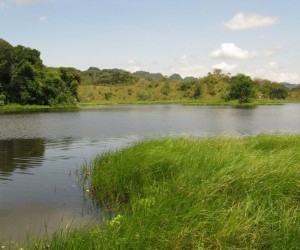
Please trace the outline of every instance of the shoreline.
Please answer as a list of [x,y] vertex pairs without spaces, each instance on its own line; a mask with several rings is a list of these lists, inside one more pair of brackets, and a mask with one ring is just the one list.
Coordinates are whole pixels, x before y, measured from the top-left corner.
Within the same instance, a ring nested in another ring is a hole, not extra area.
[[172,104],[188,106],[206,106],[243,107],[268,106],[275,106],[287,104],[292,103],[300,103],[300,101],[290,100],[284,100],[272,101],[268,100],[264,101],[256,101],[249,103],[239,103],[236,101],[230,101],[226,102],[220,101],[203,102],[199,101],[198,102],[192,101],[169,101],[162,100],[158,101],[128,101],[130,102],[123,101],[117,102],[119,101],[95,102],[83,102],[76,105],[46,106],[48,105],[31,105],[11,104],[0,106],[0,113],[27,112],[49,111],[53,112],[58,111],[77,111],[84,108],[89,107],[99,106],[120,105],[165,105]]
[[80,249],[83,245],[88,249],[116,249],[120,248],[141,249],[173,249],[250,248],[261,249],[265,247],[272,248],[292,248],[300,244],[298,222],[300,218],[300,212],[298,208],[299,156],[298,149],[300,145],[299,135],[264,135],[236,138],[218,137],[201,139],[187,138],[148,139],[126,148],[100,155],[82,169],[82,177],[86,182],[85,188],[93,198],[101,204],[104,220],[102,225],[67,231],[60,231],[47,238],[27,243],[30,249],[41,249],[46,246],[50,249]]

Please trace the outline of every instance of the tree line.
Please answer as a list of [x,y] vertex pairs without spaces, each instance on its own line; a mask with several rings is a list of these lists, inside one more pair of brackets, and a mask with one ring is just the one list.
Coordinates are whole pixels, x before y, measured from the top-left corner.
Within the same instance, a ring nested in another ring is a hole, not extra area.
[[77,89],[79,84],[94,85],[132,85],[141,83],[150,85],[162,84],[161,92],[166,96],[170,93],[170,84],[174,83],[179,84],[177,91],[185,92],[189,98],[200,99],[205,89],[208,94],[212,96],[218,96],[224,101],[237,100],[241,103],[251,102],[254,98],[275,99],[284,99],[288,97],[290,90],[281,84],[267,80],[261,79],[253,79],[249,76],[242,74],[233,75],[225,74],[220,70],[209,72],[206,76],[199,78],[189,77],[183,78],[178,74],[174,74],[168,77],[158,73],[151,73],[144,71],[140,71],[133,73],[118,69],[100,69],[92,67],[85,71],[81,71],[73,68],[50,68],[45,66],[42,61],[38,50],[19,45],[14,47],[5,40],[0,39],[0,105],[12,103],[47,105],[53,106],[58,105],[73,105],[80,101],[78,95]]
[[19,45],[14,47],[6,41],[0,38],[0,104],[2,105],[10,103],[27,104],[50,105],[50,106],[75,104],[78,100],[77,91],[77,87],[80,82],[80,76],[76,70],[64,68],[49,68],[44,65],[40,57],[40,53],[38,50],[29,48]]

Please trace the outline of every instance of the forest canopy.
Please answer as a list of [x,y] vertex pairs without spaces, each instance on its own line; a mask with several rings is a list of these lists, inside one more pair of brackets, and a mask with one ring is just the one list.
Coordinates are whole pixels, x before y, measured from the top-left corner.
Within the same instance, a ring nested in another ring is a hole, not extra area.
[[65,68],[47,68],[43,63],[40,57],[40,51],[19,45],[14,47],[3,39],[0,39],[0,105],[11,103],[26,104],[51,105],[49,106],[60,105],[73,105],[78,101],[77,92],[77,87],[81,80],[80,76],[76,70]]

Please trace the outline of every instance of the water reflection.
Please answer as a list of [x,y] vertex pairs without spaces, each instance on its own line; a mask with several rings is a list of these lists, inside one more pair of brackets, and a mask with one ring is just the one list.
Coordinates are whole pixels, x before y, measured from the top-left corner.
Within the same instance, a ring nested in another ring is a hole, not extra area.
[[16,139],[10,140],[0,140],[0,179],[7,179],[7,177],[11,175],[14,171],[19,170],[26,174],[25,170],[29,168],[40,166],[42,162],[45,151],[45,144],[43,139],[26,139],[22,140]]

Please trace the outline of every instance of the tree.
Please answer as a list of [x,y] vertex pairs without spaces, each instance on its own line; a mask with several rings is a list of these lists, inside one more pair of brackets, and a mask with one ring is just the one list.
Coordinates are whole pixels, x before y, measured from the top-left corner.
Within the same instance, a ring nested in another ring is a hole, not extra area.
[[62,104],[75,104],[77,101],[77,88],[81,79],[78,70],[70,68],[48,69],[44,66],[40,57],[40,52],[35,49],[29,48],[19,45],[14,47],[2,39],[0,39],[0,105],[13,102],[23,104],[55,105]]
[[10,71],[12,60],[12,58],[13,46],[4,40],[2,39],[0,39],[0,85],[2,82],[3,87],[9,83],[10,79]]
[[277,83],[273,83],[270,87],[269,94],[270,99],[285,99],[288,95],[288,89],[286,87],[282,85]]
[[228,99],[231,100],[238,100],[240,104],[241,103],[247,103],[251,102],[252,99],[256,97],[256,90],[254,82],[250,77],[243,74],[239,74],[235,76],[233,76],[230,80],[230,82],[228,92]]
[[229,78],[229,76],[221,72],[223,71],[219,69],[215,69],[213,73],[210,72],[200,80],[207,86],[208,92],[211,96],[215,96],[217,93],[218,89],[217,87],[223,86],[228,84]]
[[194,92],[193,97],[196,99],[200,97],[202,93],[202,86],[199,84],[201,83],[197,83],[195,87],[195,91]]
[[43,81],[43,92],[45,104],[53,106],[58,105],[76,104],[78,100],[77,93],[77,88],[81,80],[79,75],[75,69],[69,68],[60,68],[58,69],[47,69]]
[[19,45],[19,46],[14,47],[12,55],[12,61],[10,71],[10,76],[11,76],[7,92],[8,102],[14,102],[24,104],[39,104],[38,101],[40,98],[41,86],[39,80],[40,75],[42,74],[43,66],[42,61],[40,58],[40,52],[34,49],[29,48],[25,47]]

